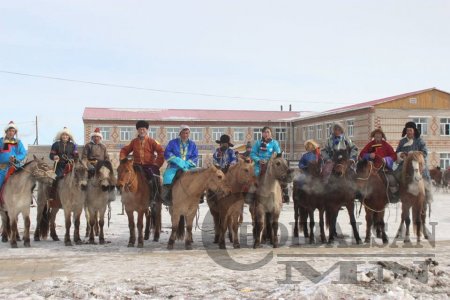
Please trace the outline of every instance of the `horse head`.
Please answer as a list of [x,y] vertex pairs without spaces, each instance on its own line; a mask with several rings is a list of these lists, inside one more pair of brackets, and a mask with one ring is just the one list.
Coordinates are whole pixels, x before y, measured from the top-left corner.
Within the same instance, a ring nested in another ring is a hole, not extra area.
[[227,184],[226,178],[224,173],[219,169],[218,169],[214,166],[210,166],[207,171],[208,176],[207,185],[207,189],[217,192],[223,196],[225,197],[231,193],[231,189]]
[[87,189],[88,173],[87,160],[83,160],[75,159],[74,161],[72,173],[74,179],[76,183],[80,188],[80,189],[84,191]]
[[96,166],[95,173],[95,179],[101,187],[103,192],[110,191],[113,187],[114,189],[115,183],[116,184],[113,176],[113,172],[111,162],[107,161],[99,161]]
[[342,177],[345,176],[350,164],[350,161],[348,157],[348,151],[343,149],[334,152],[332,160],[334,164],[332,172],[332,174]]
[[289,183],[293,181],[294,173],[293,169],[289,168],[289,165],[286,159],[283,158],[281,152],[280,154],[274,153],[274,154],[268,162],[267,173],[274,177],[276,179],[286,183]]
[[121,160],[117,170],[117,180],[116,185],[117,189],[122,190],[125,186],[129,189],[131,185],[136,178],[136,175],[133,166],[133,160],[126,159],[122,159],[124,160]]
[[413,151],[408,153],[408,155],[405,160],[404,164],[403,173],[403,179],[410,178],[417,182],[422,180],[423,178],[422,177],[423,171],[425,167],[425,161],[422,152],[418,151]]
[[55,179],[56,179],[56,175],[54,171],[44,160],[44,158],[39,159],[35,156],[33,154],[33,165],[32,170],[31,172],[33,177],[34,177],[40,182],[44,184],[52,184]]
[[228,179],[234,180],[234,179],[240,184],[248,184],[253,181],[254,181],[255,178],[254,173],[254,167],[252,161],[248,158],[244,158],[246,159],[239,158],[238,163],[230,167],[230,169],[227,175]]

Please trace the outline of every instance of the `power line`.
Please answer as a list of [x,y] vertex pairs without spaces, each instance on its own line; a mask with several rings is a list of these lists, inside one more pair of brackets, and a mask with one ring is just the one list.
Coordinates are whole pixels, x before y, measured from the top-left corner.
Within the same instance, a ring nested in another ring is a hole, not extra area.
[[[252,100],[256,101],[277,102],[302,103],[313,104],[317,103],[324,104],[336,104],[336,102],[310,101],[288,100],[284,100],[265,98],[246,97],[240,96],[234,96],[211,94],[207,93],[191,92],[171,90],[160,89],[126,85],[99,82],[82,80],[66,78],[43,75],[24,73],[10,71],[4,70],[0,70],[0,73],[37,78],[41,78],[46,79],[63,81],[77,83],[95,85],[118,88],[122,88],[155,92],[166,93],[189,95],[208,97],[225,98],[229,99],[242,100]],[[352,102],[348,102],[349,104]]]

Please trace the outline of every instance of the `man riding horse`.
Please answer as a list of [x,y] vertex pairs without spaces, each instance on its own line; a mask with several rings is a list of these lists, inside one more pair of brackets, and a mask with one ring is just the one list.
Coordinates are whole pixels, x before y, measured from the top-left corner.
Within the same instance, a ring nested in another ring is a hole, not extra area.
[[162,196],[163,204],[167,206],[172,206],[172,196],[171,194],[173,181],[176,174],[179,170],[186,171],[190,169],[195,168],[198,160],[198,151],[195,142],[189,139],[190,129],[188,125],[180,125],[179,137],[170,141],[165,149],[164,156],[168,164],[163,176],[163,185]]
[[427,202],[429,203],[432,201],[431,184],[431,180],[429,172],[426,161],[427,161],[428,150],[425,142],[420,136],[421,134],[414,122],[411,121],[406,123],[404,128],[402,132],[402,138],[399,143],[397,147],[396,152],[398,157],[397,161],[398,167],[395,172],[396,178],[400,182],[400,176],[403,165],[403,161],[407,156],[409,152],[414,151],[419,151],[423,154],[425,161],[425,167],[422,175],[423,175],[426,181],[425,189]]
[[161,188],[160,177],[160,168],[164,162],[164,151],[161,145],[155,140],[148,135],[149,122],[141,120],[136,123],[136,128],[138,132],[138,136],[127,145],[122,148],[120,152],[120,161],[127,159],[128,154],[133,153],[133,164],[142,168],[146,176],[152,191],[149,201],[151,206],[156,203],[156,199],[160,194],[159,192]]
[[231,147],[235,146],[230,142],[230,136],[229,136],[225,134],[220,137],[220,140],[216,140],[216,141],[220,146],[221,147],[217,148],[213,155],[213,161],[214,165],[221,169],[226,175],[227,172],[229,167],[237,163],[237,159],[235,153],[230,147]]
[[12,120],[4,129],[5,136],[0,139],[0,189],[2,188],[3,184],[6,180],[12,173],[16,169],[11,167],[11,166],[19,163],[26,158],[27,152],[23,145],[21,141],[16,137],[18,130],[16,126]]
[[399,199],[399,188],[394,176],[392,172],[392,168],[394,163],[397,159],[397,155],[391,145],[387,141],[385,134],[381,128],[378,128],[372,131],[370,135],[372,139],[362,150],[360,153],[359,158],[363,160],[372,161],[375,168],[383,173],[380,177],[385,183],[389,183],[389,199],[391,203],[396,203]]

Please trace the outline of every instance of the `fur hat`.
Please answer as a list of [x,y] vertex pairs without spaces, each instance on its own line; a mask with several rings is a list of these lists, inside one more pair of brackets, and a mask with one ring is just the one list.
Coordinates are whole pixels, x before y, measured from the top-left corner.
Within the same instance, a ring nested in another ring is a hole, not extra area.
[[59,131],[55,137],[54,141],[60,141],[61,139],[61,135],[63,134],[67,134],[69,136],[69,140],[73,142],[74,144],[75,142],[73,136],[70,130],[66,127],[65,127],[60,131]]
[[184,130],[190,130],[190,127],[187,125],[181,125],[180,128],[179,133],[180,133]]
[[337,128],[339,128],[342,132],[343,133],[345,132],[343,124],[340,122],[334,122],[332,129],[333,127],[333,131]]
[[18,131],[17,127],[13,121],[10,121],[6,127],[4,129],[5,134],[8,130],[12,128],[16,130],[16,132]]
[[149,124],[148,122],[143,120],[139,120],[136,124],[136,129],[138,130],[140,128],[144,128],[148,129],[149,128]]
[[304,144],[306,152],[307,151],[309,151],[308,148],[309,144],[310,145],[313,147],[313,150],[317,150],[315,149],[319,148],[319,146],[317,142],[316,143],[313,139],[309,139],[311,140],[307,140]]
[[249,140],[246,145],[246,149],[251,148],[252,148],[252,144]]
[[235,146],[231,143],[230,142],[230,136],[225,134],[220,137],[220,140],[216,140],[216,143],[220,144],[225,143],[226,143],[230,146],[228,147],[233,147]]
[[415,138],[419,138],[421,134],[417,128],[416,123],[411,121],[410,121],[406,123],[404,128],[402,132],[402,137],[406,136],[406,132],[407,128],[412,128],[414,130],[414,134]]
[[373,138],[374,138],[374,137],[376,133],[380,133],[382,136],[382,140],[383,138],[386,142],[387,139],[385,134],[381,128],[377,128],[371,132],[370,137]]
[[102,138],[102,134],[100,132],[100,128],[95,128],[94,132],[91,134],[91,139],[96,136],[100,137],[101,138]]

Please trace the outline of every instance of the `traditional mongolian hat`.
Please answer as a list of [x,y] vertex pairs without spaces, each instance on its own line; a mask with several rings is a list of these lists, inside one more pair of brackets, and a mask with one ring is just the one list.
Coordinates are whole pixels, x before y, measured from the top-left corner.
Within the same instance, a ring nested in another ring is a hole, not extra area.
[[216,143],[221,144],[226,143],[230,146],[228,147],[233,147],[235,146],[231,143],[230,142],[230,136],[229,136],[225,134],[220,137],[220,140],[216,140]]
[[65,127],[60,131],[59,131],[55,137],[54,141],[58,141],[61,140],[61,135],[66,134],[69,136],[69,140],[75,143],[73,136],[70,130],[66,127]]
[[95,128],[94,132],[91,134],[91,139],[96,136],[100,137],[101,138],[102,138],[102,134],[100,132],[100,128]]
[[190,130],[190,127],[187,125],[181,125],[180,128],[179,133],[180,133],[185,130]]
[[377,128],[371,132],[370,137],[373,138],[374,138],[375,134],[380,133],[382,135],[382,139],[387,140],[386,136],[382,129],[381,128]]
[[345,132],[343,124],[340,122],[334,122],[333,127],[333,131],[337,128],[341,130],[343,134]]
[[4,129],[5,134],[10,128],[11,130],[11,128],[16,130],[17,133],[18,129],[14,122],[12,121],[11,120],[5,128]]
[[406,136],[406,132],[407,128],[412,128],[414,130],[414,134],[415,138],[419,138],[421,133],[420,134],[419,130],[418,130],[415,122],[413,122],[411,121],[406,123],[404,128],[402,132],[402,137]]
[[148,122],[143,120],[139,120],[136,124],[136,129],[143,128],[149,129],[147,128],[149,128],[149,124]]
[[315,150],[320,147],[319,146],[313,139],[309,139],[311,140],[307,140],[304,144],[305,148],[306,151],[310,151],[309,149],[310,145],[313,149],[311,150]]

